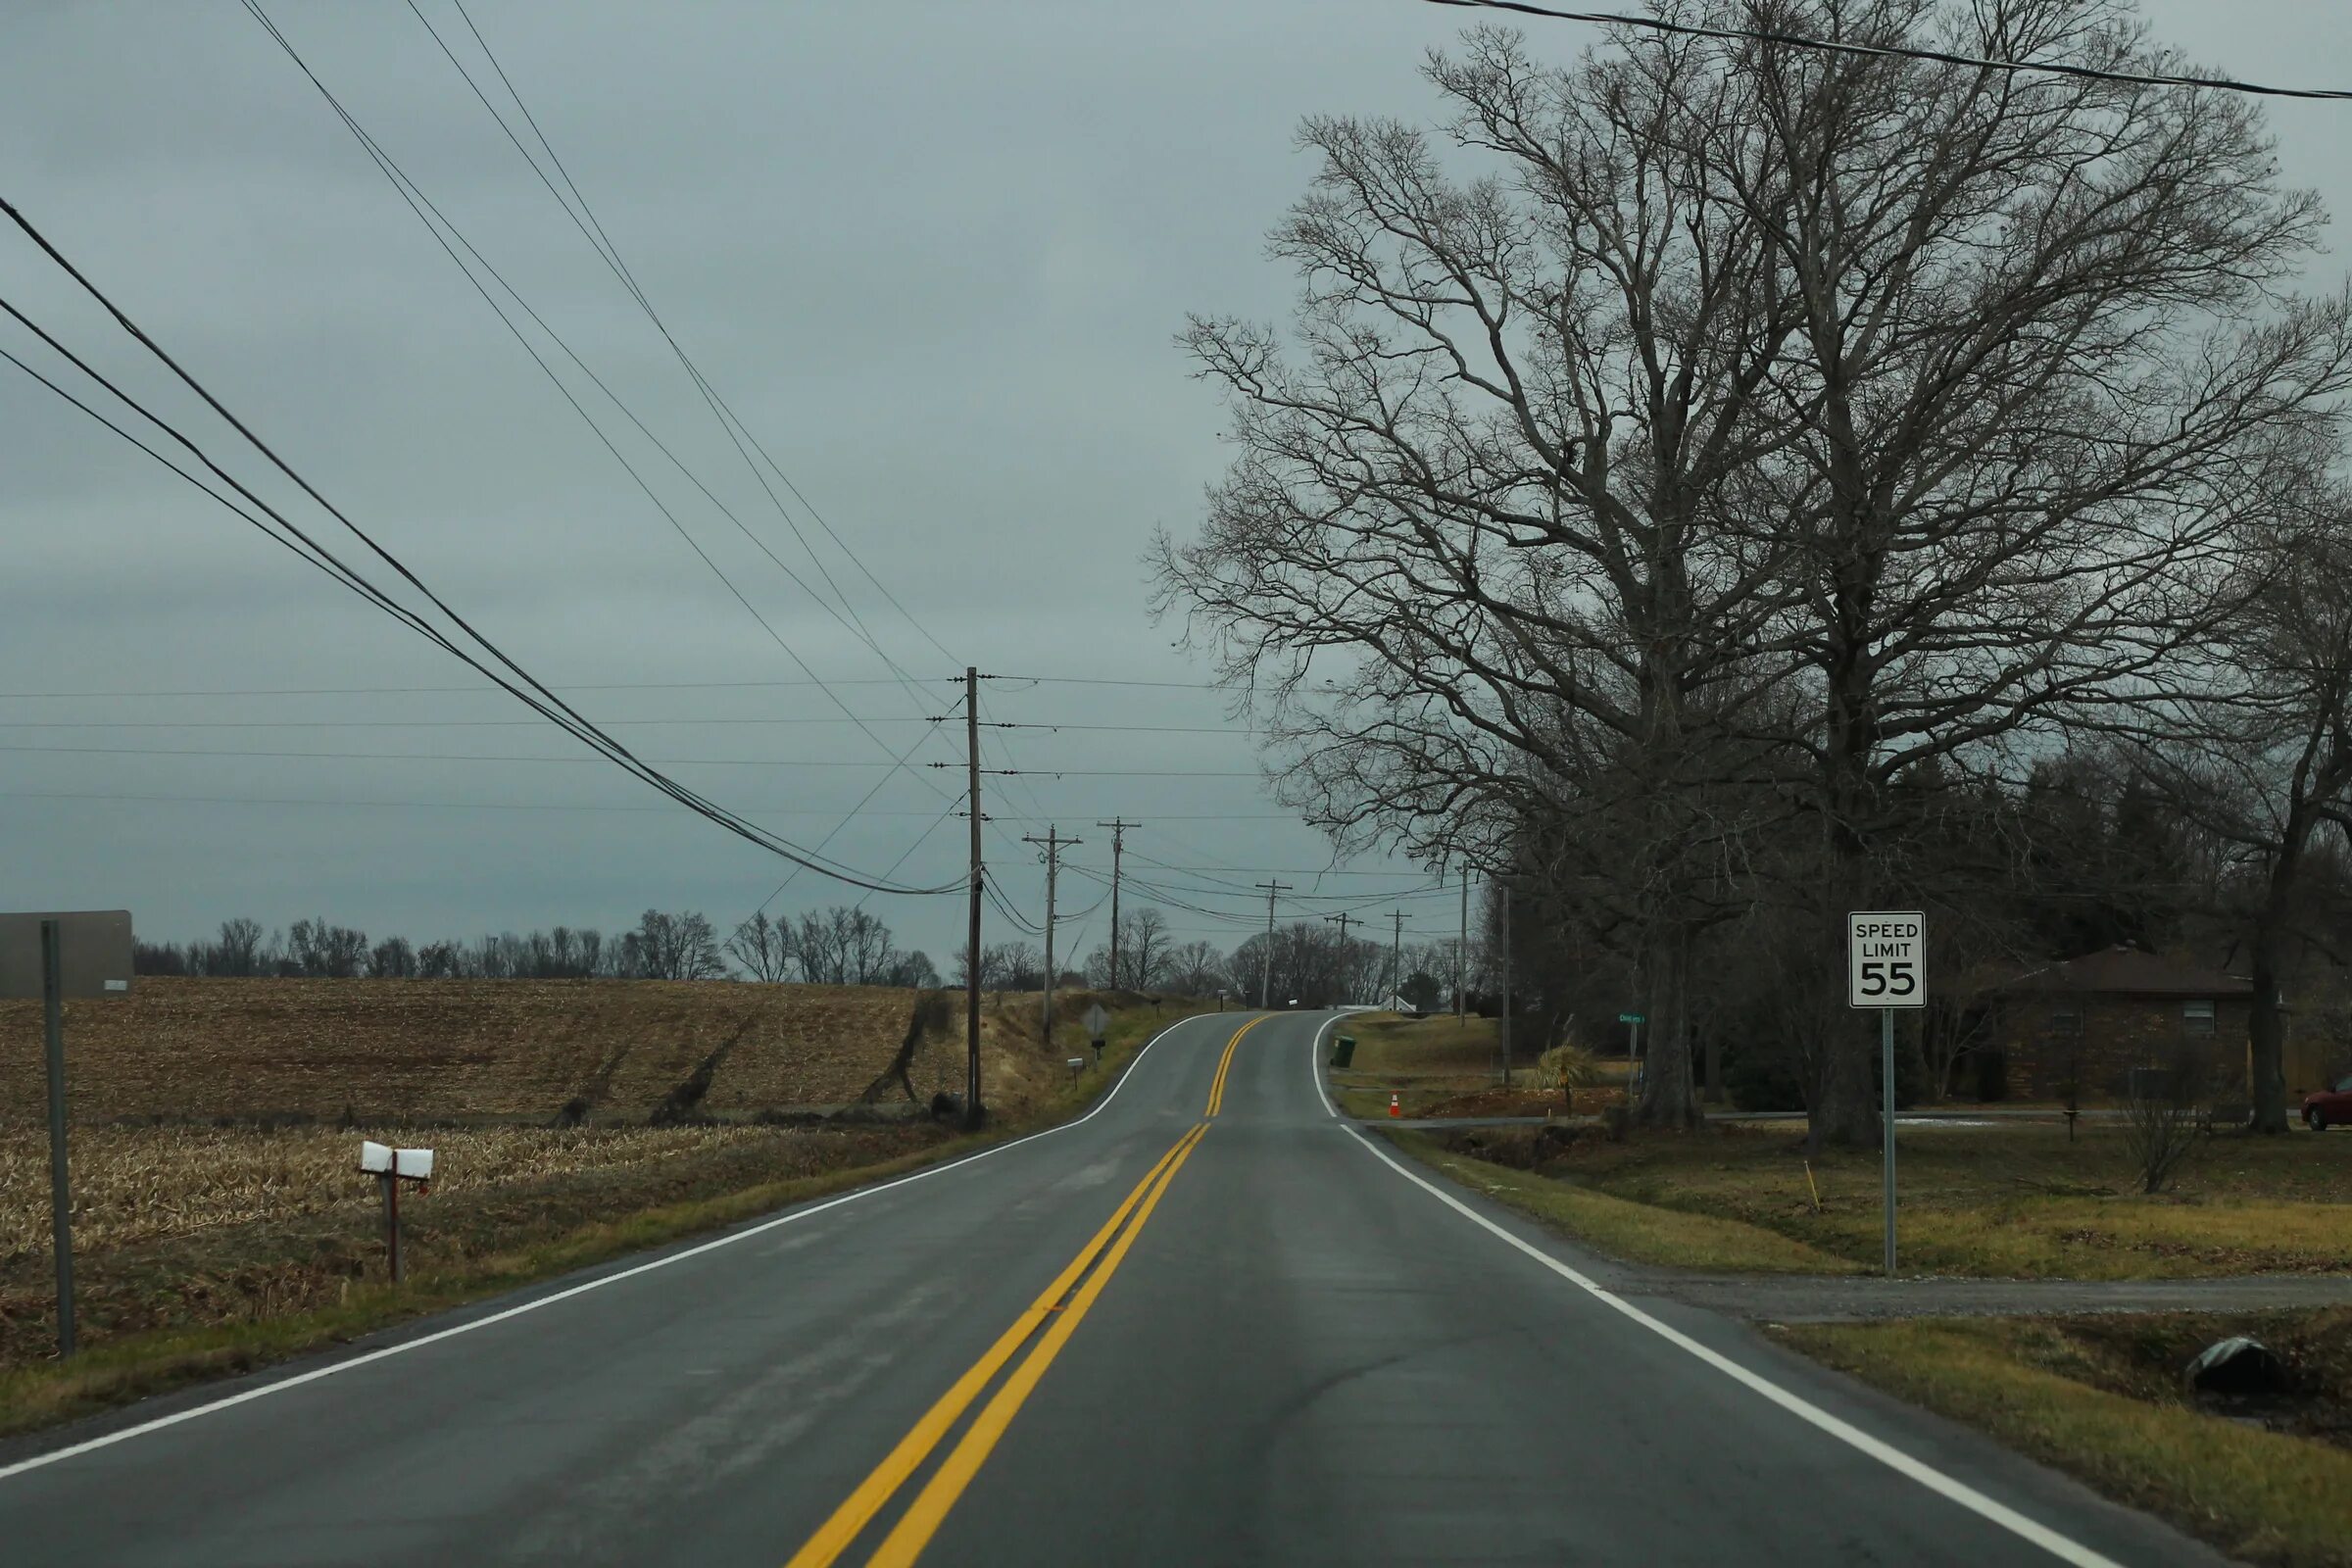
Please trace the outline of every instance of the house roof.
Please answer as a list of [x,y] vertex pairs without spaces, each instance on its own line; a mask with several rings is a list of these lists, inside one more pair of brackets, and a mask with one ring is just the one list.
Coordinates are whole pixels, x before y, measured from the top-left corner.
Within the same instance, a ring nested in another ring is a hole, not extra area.
[[2127,946],[2119,946],[2016,975],[1995,988],[2007,992],[2092,994],[2160,997],[2219,998],[2251,996],[2252,981],[2192,964],[2169,959]]

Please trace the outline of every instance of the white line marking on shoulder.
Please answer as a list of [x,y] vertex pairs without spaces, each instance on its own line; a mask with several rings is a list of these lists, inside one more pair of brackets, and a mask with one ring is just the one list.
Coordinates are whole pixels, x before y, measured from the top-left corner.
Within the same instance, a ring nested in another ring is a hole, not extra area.
[[1316,1031],[1313,1038],[1309,1066],[1314,1086],[1328,1115],[1336,1118],[1340,1114],[1325,1086],[1323,1064],[1325,1059],[1324,1043],[1326,1037],[1345,1014],[1335,1014]]
[[961,1169],[1033,1141],[1078,1128],[1107,1107],[1126,1085],[1151,1048],[1178,1028],[1209,1014],[1198,1014],[1172,1022],[1145,1043],[1112,1089],[1081,1117],[956,1159],[801,1208],[689,1248],[534,1298],[467,1322],[261,1385],[226,1396],[1,1466],[0,1481],[173,1426],[536,1312],[548,1306],[738,1244],[842,1206],[941,1174]]
[[1636,1323],[1831,1436],[1935,1493],[1975,1513],[2075,1568],[2123,1568],[2115,1561],[2060,1534],[1871,1435],[1651,1316],[1477,1211],[1402,1164],[1359,1129],[1349,1129],[1373,1156],[1466,1218]]

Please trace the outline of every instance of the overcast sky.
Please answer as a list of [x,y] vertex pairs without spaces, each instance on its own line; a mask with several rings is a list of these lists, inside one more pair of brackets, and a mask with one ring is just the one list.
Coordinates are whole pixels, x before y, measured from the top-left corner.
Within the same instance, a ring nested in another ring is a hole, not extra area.
[[[581,394],[686,530],[871,735],[811,684],[800,667],[707,566],[526,356],[283,52],[237,3],[10,3],[0,57],[0,190],[311,479],[545,680],[644,752],[693,786],[807,845],[881,785],[825,853],[916,883],[957,877],[965,853],[952,771],[890,772],[887,751],[956,762],[961,735],[923,735],[964,662],[1001,675],[1199,683],[1206,676],[1148,615],[1141,555],[1155,525],[1190,531],[1223,461],[1221,409],[1170,342],[1188,310],[1279,318],[1295,290],[1261,239],[1312,172],[1292,132],[1309,112],[1433,113],[1418,66],[1464,19],[1411,0],[1203,0],[1165,6],[469,3],[469,11],[657,311],[802,493],[911,614],[910,624],[794,505],[820,562],[915,695],[607,406]],[[625,927],[644,906],[701,907],[725,927],[772,894],[787,868],[594,760],[458,665],[0,364],[0,908],[130,906],[144,935],[184,939],[241,912],[277,926],[307,914],[419,938],[564,923]],[[264,2],[310,67],[506,278],[782,563],[824,594],[825,583],[651,327],[407,6]],[[1049,817],[1087,840],[1071,861],[1106,868],[1111,814],[1139,821],[1130,868],[1174,885],[1325,867],[1324,842],[1270,802],[1252,745],[1206,689],[997,681],[982,693],[992,720],[1203,730],[999,730],[994,765],[1067,772],[988,780],[1002,886],[1034,918],[1043,873],[1015,841]],[[2352,34],[2324,0],[2148,0],[2158,36],[2229,74],[2294,85],[2352,87]],[[6,296],[227,454],[233,447],[12,229],[0,237]],[[2280,102],[2271,109],[2286,178],[2352,210],[2352,105]],[[1407,938],[1450,931],[1452,896],[1380,899],[1422,882],[1408,867],[1363,858],[1300,890],[1408,910]],[[945,966],[961,938],[960,900],[879,897],[869,906]],[[1245,935],[1249,897],[1185,896],[1235,918],[1169,910],[1183,935]],[[498,90],[450,0],[419,0],[462,60]],[[858,897],[803,873],[774,906],[788,910]],[[1535,41],[1567,56],[1595,37],[1582,24],[1529,23]],[[1064,951],[1102,940],[1101,909],[1063,932]],[[1070,876],[1063,912],[1095,903],[1099,885]],[[50,364],[13,321],[0,345]]]

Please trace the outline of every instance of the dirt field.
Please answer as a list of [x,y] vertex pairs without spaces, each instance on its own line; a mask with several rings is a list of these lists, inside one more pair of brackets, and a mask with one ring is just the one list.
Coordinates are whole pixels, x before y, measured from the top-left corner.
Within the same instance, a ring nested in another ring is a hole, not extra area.
[[[126,999],[70,1004],[67,1020],[71,1115],[80,1124],[155,1119],[340,1118],[348,1107],[357,1120],[547,1120],[577,1098],[591,1123],[639,1122],[709,1056],[719,1054],[700,1112],[720,1117],[855,1101],[887,1066],[907,1023],[917,993],[895,989],[613,981],[328,981],[148,978]],[[1008,994],[985,999],[982,1065],[991,1100],[1009,1112],[1026,1107],[1059,1081],[1067,1046],[1049,1051],[1035,1040],[1036,995]],[[0,1125],[41,1121],[45,1095],[37,1004],[0,1002]],[[961,999],[948,1026],[925,1041],[909,1073],[918,1097],[962,1087]],[[1062,1012],[1075,1017],[1089,998],[1063,996]]]
[[[886,1123],[812,1123],[814,1114],[855,1102],[891,1067],[917,1004],[914,991],[648,982],[407,982],[152,979],[125,1001],[74,1004],[67,1022],[78,1301],[85,1347],[332,1313],[376,1289],[383,1265],[375,1190],[354,1170],[360,1138],[434,1147],[440,1161],[432,1192],[405,1202],[411,1280],[457,1298],[783,1201],[792,1188],[945,1146],[957,1130],[923,1114],[934,1092],[964,1087],[962,998],[945,999],[907,1068],[879,1098],[906,1114]],[[53,1332],[44,1086],[37,1009],[13,1002],[0,1009],[0,1380],[50,1355]],[[995,1126],[1064,1111],[1100,1075],[1074,1083],[1065,1061],[1086,1052],[1076,1020],[1093,997],[1062,994],[1053,1047],[1037,1040],[1035,994],[984,998],[983,1085]],[[1113,1058],[1191,1004],[1111,997]],[[0,1428],[33,1420],[0,1396]]]

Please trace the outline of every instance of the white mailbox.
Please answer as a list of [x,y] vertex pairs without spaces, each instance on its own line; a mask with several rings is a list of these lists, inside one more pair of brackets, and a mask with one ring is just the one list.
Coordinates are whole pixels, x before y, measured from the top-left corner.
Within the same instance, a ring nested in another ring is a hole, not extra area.
[[360,1170],[368,1174],[392,1175],[405,1179],[422,1181],[431,1178],[435,1153],[429,1149],[395,1149],[370,1141],[363,1141]]

